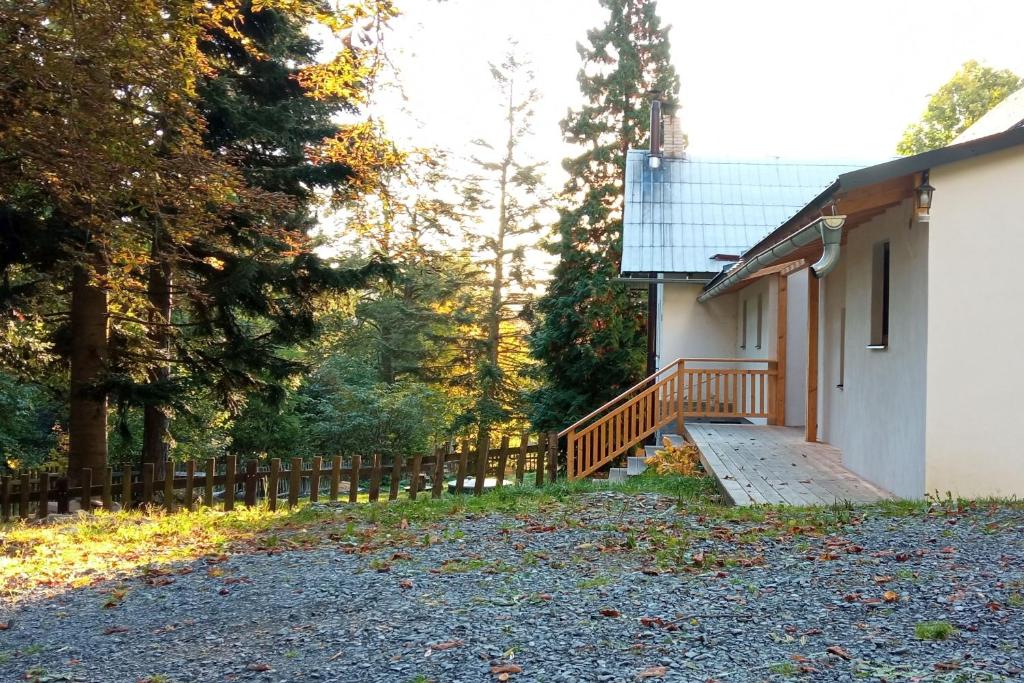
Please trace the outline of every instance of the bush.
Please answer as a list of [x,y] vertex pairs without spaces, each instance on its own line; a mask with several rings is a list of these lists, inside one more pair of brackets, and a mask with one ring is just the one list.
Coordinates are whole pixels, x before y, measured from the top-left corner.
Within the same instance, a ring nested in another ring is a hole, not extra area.
[[663,442],[663,448],[657,451],[655,455],[646,460],[646,466],[661,475],[673,474],[683,476],[698,476],[702,474],[698,450],[694,444],[686,443],[676,446],[669,439],[665,438]]

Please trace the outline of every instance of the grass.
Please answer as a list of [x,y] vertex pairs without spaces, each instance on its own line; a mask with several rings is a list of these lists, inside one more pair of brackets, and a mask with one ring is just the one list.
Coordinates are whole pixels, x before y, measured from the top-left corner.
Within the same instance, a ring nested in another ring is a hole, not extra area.
[[919,640],[939,641],[946,640],[957,633],[957,629],[951,624],[945,621],[926,621],[915,624],[915,635]]

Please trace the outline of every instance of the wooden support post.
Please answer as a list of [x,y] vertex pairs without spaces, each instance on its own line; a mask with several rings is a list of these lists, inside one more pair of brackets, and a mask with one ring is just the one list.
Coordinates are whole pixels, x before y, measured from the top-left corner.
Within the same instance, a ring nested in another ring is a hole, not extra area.
[[40,476],[40,489],[38,501],[37,514],[37,519],[44,519],[48,516],[50,482],[51,474],[47,472],[43,472]]
[[476,470],[474,485],[474,494],[478,496],[483,493],[484,487],[489,461],[490,452],[489,443],[489,434],[485,432],[480,435],[478,440]]
[[297,505],[299,497],[299,492],[301,485],[302,463],[301,457],[294,457],[291,461],[291,469],[289,473],[288,505],[289,509],[293,508]]
[[174,480],[174,465],[173,461],[168,460],[165,467],[163,492],[164,500],[164,507],[167,512],[172,513],[175,511]]
[[[576,435],[574,427],[567,433],[567,477],[570,481],[575,479],[577,467],[576,458]],[[538,442],[538,448],[543,448],[543,442]]]
[[548,478],[549,483],[554,483],[556,479],[558,464],[558,436],[556,432],[550,432],[548,435],[548,451],[547,455],[549,475]]
[[194,494],[195,474],[196,464],[194,460],[190,459],[185,464],[186,469],[185,474],[186,481],[185,482],[184,505],[188,511],[193,511],[195,505]]
[[312,469],[310,479],[310,502],[318,502],[319,497],[320,479],[320,473],[322,462],[322,456],[315,456],[312,461]]
[[122,474],[121,489],[122,487],[121,500],[122,510],[126,510],[131,509],[132,505],[133,485],[133,470],[131,465],[125,465]]
[[144,463],[142,469],[142,504],[146,506],[151,506],[153,502],[154,472],[154,463]]
[[[788,276],[780,273],[778,277],[777,337],[776,351],[777,373],[774,379],[776,385],[775,392],[775,424],[786,425],[785,406],[786,402],[787,344],[788,312]],[[814,276],[808,271],[809,277]]]
[[410,474],[410,486],[409,497],[414,500],[416,499],[419,487],[419,481],[422,464],[422,454],[416,454],[413,458],[412,468]]
[[103,509],[108,512],[111,510],[113,501],[112,494],[112,468],[107,467],[103,469],[102,489],[101,498]]
[[273,458],[270,464],[270,472],[268,480],[268,489],[267,493],[268,507],[271,512],[276,511],[277,509],[278,492],[280,477],[280,470],[281,460],[278,458]]
[[360,475],[361,456],[357,454],[352,456],[349,481],[350,485],[348,499],[349,503],[356,503],[358,499],[358,490]]
[[805,440],[809,442],[816,442],[818,437],[817,421],[818,417],[818,347],[819,325],[819,280],[809,269],[808,278],[807,366],[807,383]]
[[257,500],[258,466],[257,460],[247,460],[244,483],[244,503],[247,508],[255,507]]
[[81,487],[80,502],[81,509],[86,512],[91,512],[91,491],[93,478],[91,468],[82,468],[80,478]]
[[224,511],[233,511],[235,498],[237,456],[233,454],[226,456],[225,479],[224,502]]
[[332,464],[330,486],[330,500],[335,503],[339,498],[341,475],[342,456],[337,455],[332,458]]
[[216,475],[216,464],[214,458],[208,458],[206,465],[204,484],[204,504],[208,507],[213,507],[213,495],[214,483]]

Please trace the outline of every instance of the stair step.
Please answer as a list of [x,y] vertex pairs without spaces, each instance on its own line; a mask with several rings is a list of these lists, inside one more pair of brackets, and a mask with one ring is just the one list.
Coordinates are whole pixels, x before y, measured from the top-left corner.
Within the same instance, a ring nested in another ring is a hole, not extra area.
[[627,481],[628,477],[627,468],[614,467],[609,469],[608,480],[609,483],[619,483]]
[[650,457],[654,456],[661,447],[659,446],[647,445],[649,446],[645,446],[645,457]]
[[667,439],[675,446],[681,446],[685,444],[685,440],[682,436],[675,434],[663,434],[661,438]]
[[646,457],[640,457],[630,456],[627,460],[627,476],[636,476],[642,474],[646,469]]

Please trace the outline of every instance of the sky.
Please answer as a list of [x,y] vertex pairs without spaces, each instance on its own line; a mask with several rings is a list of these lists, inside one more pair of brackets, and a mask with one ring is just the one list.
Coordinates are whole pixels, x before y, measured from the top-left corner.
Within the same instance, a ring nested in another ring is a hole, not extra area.
[[[1013,0],[899,0],[844,2],[829,0],[659,0],[658,12],[671,29],[672,60],[681,78],[681,120],[694,154],[746,157],[784,156],[792,158],[878,161],[890,158],[905,126],[919,118],[930,95],[968,58],[1024,74],[1024,2]],[[549,183],[557,189],[565,179],[559,162],[573,150],[562,142],[557,122],[581,100],[575,78],[581,64],[575,45],[606,16],[596,0],[404,0],[386,48],[399,71],[403,90],[383,94],[377,110],[396,138],[467,154],[472,138],[500,139],[499,110],[487,63],[500,60],[511,38],[518,42],[518,51],[531,59],[541,97],[528,152],[535,160],[547,162]]]

